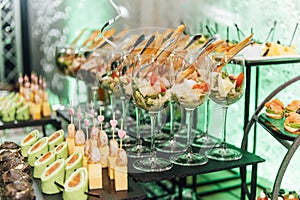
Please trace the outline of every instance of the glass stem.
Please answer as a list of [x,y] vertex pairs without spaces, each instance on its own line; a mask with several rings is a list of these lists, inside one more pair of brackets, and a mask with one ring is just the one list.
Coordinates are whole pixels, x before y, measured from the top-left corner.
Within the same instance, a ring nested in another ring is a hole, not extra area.
[[128,102],[126,98],[125,97],[121,97],[122,108],[122,112],[123,126],[123,130],[128,131],[127,128],[127,120],[128,106]]
[[112,115],[115,111],[115,96],[112,91],[111,93],[110,91],[110,103],[112,111]]
[[192,154],[192,146],[191,148],[192,139],[191,135],[192,131],[192,127],[193,111],[195,109],[184,109],[186,110],[187,126],[187,153]]
[[221,108],[223,108],[223,122],[222,137],[222,146],[225,150],[227,146],[226,145],[226,126],[227,122],[226,124],[227,118],[227,112],[228,108],[229,107],[225,106]]
[[94,86],[92,86],[92,91],[93,95],[92,99],[93,97],[93,102],[94,106],[93,104],[94,108],[96,108],[96,103],[98,98],[97,97],[97,93],[98,87]]
[[135,107],[136,119],[136,132],[137,144],[138,148],[142,143],[142,141],[140,135],[140,109],[137,107]]
[[156,122],[158,114],[157,112],[149,112],[151,123],[151,145],[150,150],[151,148],[151,153],[152,159],[155,159],[156,157],[156,149],[155,145],[156,131],[155,132]]
[[208,134],[209,118],[210,117],[209,114],[209,100],[210,102],[209,98],[208,98],[205,105],[206,105],[205,110],[205,125],[204,129],[205,128],[204,132],[205,136],[206,137],[208,138],[209,137]]
[[171,98],[169,105],[170,103],[169,107],[170,105],[170,120],[169,124],[170,128],[170,140],[173,141],[175,140],[174,134],[175,136],[173,123],[174,117],[174,102]]
[[181,117],[181,125],[180,125],[183,130],[186,126],[186,114],[185,107],[184,109],[181,105],[181,114],[182,112]]

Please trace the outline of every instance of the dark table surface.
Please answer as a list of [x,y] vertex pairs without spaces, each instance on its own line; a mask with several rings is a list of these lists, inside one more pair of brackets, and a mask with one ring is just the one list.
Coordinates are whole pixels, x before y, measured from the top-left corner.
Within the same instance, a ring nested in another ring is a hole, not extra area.
[[[231,169],[243,166],[250,165],[257,163],[260,163],[265,161],[264,159],[254,154],[250,153],[246,151],[242,151],[243,156],[240,160],[234,161],[226,161],[228,162],[210,160],[204,165],[200,166],[190,167],[174,165],[172,169],[164,172],[154,173],[151,172],[147,173],[137,170],[133,168],[132,163],[136,160],[129,158],[129,169],[128,167],[129,176],[133,178],[134,181],[139,182],[155,182],[163,180],[168,180],[176,178],[182,178],[193,175],[202,174],[219,171]],[[68,122],[70,121],[67,111],[58,111],[58,115]],[[157,152],[158,156],[166,158],[170,157],[172,154]],[[198,148],[192,148],[195,153],[201,152],[203,154],[206,149],[199,150]],[[233,148],[237,148],[229,144],[227,145]]]
[[[176,178],[183,178],[189,176],[197,175],[224,170],[227,170],[240,167],[254,164],[264,162],[264,159],[254,154],[242,150],[242,157],[240,160],[232,161],[218,161],[210,160],[205,165],[189,167],[185,166],[173,165],[172,169],[164,172],[154,173],[147,173],[137,170],[132,167],[132,162],[135,160],[129,159],[129,174],[135,181],[140,182],[154,182],[164,180],[168,180]],[[167,158],[171,154],[158,153],[158,157],[159,156]],[[199,151],[196,147],[193,152],[198,153]],[[203,149],[199,152],[204,153],[205,149]],[[233,148],[238,149],[231,145],[227,145]]]
[[[149,198],[147,196],[147,195],[143,189],[143,186],[139,183],[137,183],[130,178],[129,177],[128,191],[118,191],[116,192],[114,188],[114,182],[113,180],[109,180],[107,173],[107,169],[106,168],[102,170],[103,182],[103,188],[101,189],[97,189],[89,190],[89,193],[97,195],[101,195],[99,197],[89,196],[88,200],[100,200],[98,199],[107,200],[111,200],[130,199],[141,200]],[[62,198],[62,192],[57,194],[48,195],[41,192],[41,183],[40,179],[34,179],[33,186],[35,191],[36,199],[39,200],[61,200]]]

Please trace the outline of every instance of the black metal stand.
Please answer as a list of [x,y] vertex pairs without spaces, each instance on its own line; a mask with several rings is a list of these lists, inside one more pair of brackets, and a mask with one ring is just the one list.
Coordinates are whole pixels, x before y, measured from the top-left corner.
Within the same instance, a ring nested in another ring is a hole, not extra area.
[[43,118],[36,120],[31,119],[29,120],[19,121],[15,120],[14,122],[4,122],[0,121],[0,130],[10,129],[17,128],[21,128],[25,127],[42,126],[42,128],[44,136],[46,136],[46,125],[50,125],[49,124],[54,126],[56,130],[58,130],[62,128],[61,125],[61,121],[55,116],[50,116],[52,117]]

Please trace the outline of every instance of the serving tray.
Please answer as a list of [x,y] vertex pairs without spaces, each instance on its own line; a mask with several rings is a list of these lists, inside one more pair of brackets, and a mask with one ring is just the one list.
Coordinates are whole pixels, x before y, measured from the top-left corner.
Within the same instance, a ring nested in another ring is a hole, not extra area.
[[[107,200],[105,199],[112,200],[116,200],[125,199],[129,200],[132,199],[139,200],[148,199],[148,197],[141,184],[139,183],[134,182],[131,178],[129,178],[128,187],[128,191],[115,191],[114,186],[114,182],[113,180],[109,180],[107,173],[107,168],[103,168],[102,170],[103,182],[103,189],[99,189],[89,190],[89,193],[96,195],[98,195],[98,197],[94,196],[89,196],[88,199],[91,200]],[[41,180],[39,179],[34,178],[33,181],[33,186],[37,200],[61,200],[62,198],[62,192],[57,194],[50,195],[41,193]]]
[[284,129],[284,124],[285,118],[279,119],[274,119],[267,117],[265,113],[264,113],[259,116],[258,121],[264,128],[272,134],[281,138],[285,140],[293,141],[298,135],[297,134],[293,134],[289,132]]

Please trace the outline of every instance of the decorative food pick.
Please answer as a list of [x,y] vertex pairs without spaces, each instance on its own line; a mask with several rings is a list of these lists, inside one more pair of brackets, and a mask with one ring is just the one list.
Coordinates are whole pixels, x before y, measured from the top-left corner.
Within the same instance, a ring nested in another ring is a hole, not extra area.
[[73,106],[73,102],[71,99],[70,105],[69,112],[71,119],[71,124],[73,124],[74,111]]
[[81,121],[82,117],[83,117],[81,112],[79,111],[81,110],[79,106],[77,113],[78,123],[78,127],[80,131],[81,129]]
[[100,124],[100,129],[102,132],[102,124],[105,118],[102,114],[102,111],[100,106],[99,110],[99,114],[100,113],[98,117],[98,120]]
[[123,130],[123,118],[121,121],[121,128],[122,129],[118,130],[118,135],[120,138],[120,149],[122,149],[122,140],[126,135],[126,131]]
[[110,120],[110,124],[112,127],[112,131],[113,141],[114,139],[115,127],[116,127],[118,123],[116,119],[115,121],[115,113],[113,113],[113,120]]
[[91,116],[93,120],[93,127],[95,127],[95,112],[93,103],[91,100]]
[[89,122],[87,118],[87,113],[85,113],[85,117],[84,122],[86,129],[86,138],[88,141],[89,136],[88,138],[88,134]]

